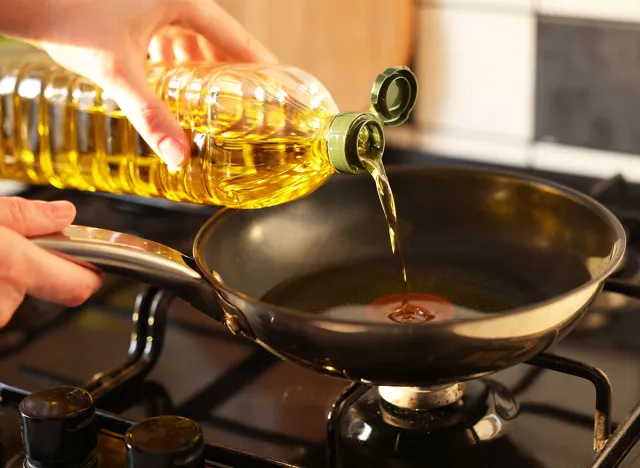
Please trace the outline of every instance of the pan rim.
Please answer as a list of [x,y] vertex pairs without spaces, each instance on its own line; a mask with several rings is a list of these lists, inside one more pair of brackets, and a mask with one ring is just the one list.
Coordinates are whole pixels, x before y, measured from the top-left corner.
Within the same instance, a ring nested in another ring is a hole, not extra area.
[[559,302],[603,283],[612,275],[623,259],[627,245],[626,233],[619,219],[604,205],[592,197],[568,186],[536,175],[521,173],[514,169],[481,167],[468,163],[435,163],[418,167],[414,164],[392,164],[387,167],[387,175],[409,171],[413,173],[425,171],[442,170],[469,173],[473,172],[514,179],[535,187],[553,191],[591,210],[608,224],[618,239],[612,247],[613,254],[605,269],[597,276],[574,288],[542,301],[510,309],[495,316],[482,317],[478,316],[459,320],[434,323],[426,327],[408,327],[404,324],[389,321],[389,323],[369,322],[333,317],[324,317],[307,313],[291,308],[268,303],[232,288],[217,280],[206,266],[199,248],[211,233],[212,229],[224,219],[236,213],[247,210],[225,207],[218,211],[205,222],[196,235],[193,245],[193,257],[202,275],[216,290],[222,290],[256,306],[268,305],[269,308],[287,316],[310,322],[325,322],[365,328],[373,330],[403,329],[415,333],[430,333],[435,329],[451,328],[465,324],[472,324],[499,318],[523,315]]

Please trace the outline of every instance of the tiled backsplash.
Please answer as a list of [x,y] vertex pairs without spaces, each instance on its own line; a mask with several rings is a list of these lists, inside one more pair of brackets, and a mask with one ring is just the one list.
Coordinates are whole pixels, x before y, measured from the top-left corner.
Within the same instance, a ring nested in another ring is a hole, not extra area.
[[416,148],[429,154],[494,163],[580,173],[602,177],[620,173],[632,180],[640,181],[640,0],[418,0],[417,35],[414,68],[420,80],[421,92],[412,125],[398,128],[391,135],[390,144]]

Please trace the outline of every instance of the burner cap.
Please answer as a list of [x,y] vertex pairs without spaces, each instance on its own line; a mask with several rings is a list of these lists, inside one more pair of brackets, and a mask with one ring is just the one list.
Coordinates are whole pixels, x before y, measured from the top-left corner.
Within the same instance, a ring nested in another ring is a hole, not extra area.
[[416,387],[404,387],[382,386],[378,388],[379,395],[387,402],[399,408],[418,410],[429,410],[450,405],[459,401],[464,396],[464,384],[458,383],[448,386],[424,388]]
[[128,464],[129,468],[171,468],[175,467],[186,468],[204,468],[203,450],[204,446],[202,431],[199,425],[190,419],[177,416],[160,416],[141,421],[130,428],[125,437]]

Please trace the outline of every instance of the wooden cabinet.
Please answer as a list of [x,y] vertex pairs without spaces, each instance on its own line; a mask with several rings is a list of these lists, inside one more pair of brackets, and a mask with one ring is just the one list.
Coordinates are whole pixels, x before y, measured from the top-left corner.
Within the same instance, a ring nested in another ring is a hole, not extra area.
[[413,46],[415,23],[415,0],[218,0],[218,2],[271,50],[281,62],[295,65],[311,73],[327,86],[342,111],[368,110],[370,88],[377,75],[387,67],[395,65],[409,65]]

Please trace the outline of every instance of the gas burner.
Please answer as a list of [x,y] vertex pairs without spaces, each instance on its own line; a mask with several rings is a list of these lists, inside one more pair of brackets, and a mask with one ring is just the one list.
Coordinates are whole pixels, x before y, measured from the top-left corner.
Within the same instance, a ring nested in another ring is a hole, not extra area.
[[[398,390],[381,392],[402,405],[398,406],[381,397],[378,388],[360,383],[354,383],[343,391],[334,404],[328,418],[329,466],[336,467],[365,466],[376,468],[447,466],[536,467],[546,466],[529,453],[521,440],[511,439],[509,433],[519,412],[538,413],[548,411],[562,415],[563,411],[553,408],[538,408],[534,405],[520,408],[513,395],[522,393],[532,386],[544,369],[584,379],[592,383],[596,392],[595,416],[591,421],[593,432],[593,449],[598,455],[590,468],[615,467],[634,445],[640,433],[640,402],[612,436],[611,406],[612,390],[608,378],[599,368],[568,358],[543,353],[527,362],[532,368],[514,388],[513,394],[503,385],[487,377],[465,382],[463,396],[453,403],[428,409],[415,410],[417,400],[433,404],[433,399],[424,398],[424,391]],[[457,396],[461,389],[457,386],[448,386],[435,390],[434,394]]]
[[457,384],[435,387],[424,388],[418,387],[404,387],[382,386],[378,387],[378,392],[384,401],[396,407],[411,410],[430,410],[450,405],[458,402],[464,395],[465,386],[462,382]]
[[413,389],[371,388],[360,396],[345,412],[340,423],[336,450],[338,467],[368,466],[378,468],[396,466],[408,467],[443,466],[467,466],[470,460],[481,466],[533,467],[526,459],[514,458],[505,459],[503,451],[484,451],[484,444],[494,444],[507,435],[518,414],[518,404],[506,387],[489,379],[479,379],[463,384],[457,384],[436,390]]

